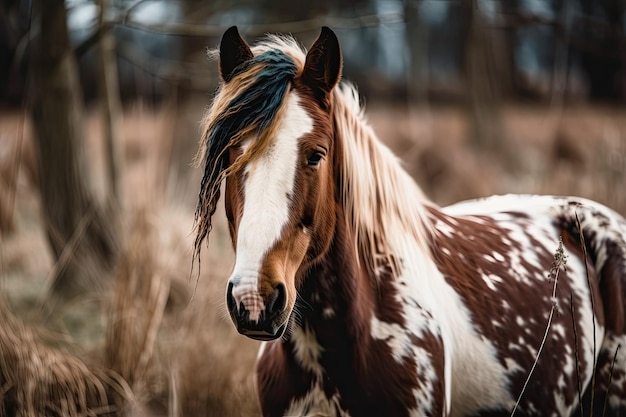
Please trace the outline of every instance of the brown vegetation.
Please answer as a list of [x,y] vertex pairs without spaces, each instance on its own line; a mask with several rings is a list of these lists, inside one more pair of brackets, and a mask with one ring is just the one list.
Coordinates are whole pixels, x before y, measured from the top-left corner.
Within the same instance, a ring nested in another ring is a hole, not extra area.
[[134,403],[132,392],[124,380],[110,370],[101,366],[89,365],[79,357],[63,349],[50,346],[35,330],[27,328],[8,311],[4,302],[0,301],[0,383],[2,389],[0,396],[0,416],[49,416],[68,417],[87,415],[121,415],[123,409]]

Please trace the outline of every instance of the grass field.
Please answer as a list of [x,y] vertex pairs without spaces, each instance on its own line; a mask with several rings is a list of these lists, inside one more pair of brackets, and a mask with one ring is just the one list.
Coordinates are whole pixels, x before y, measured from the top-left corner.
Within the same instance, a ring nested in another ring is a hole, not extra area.
[[[221,206],[217,213],[209,247],[203,251],[200,273],[190,272],[194,205],[201,172],[190,165],[198,139],[198,122],[207,103],[193,102],[182,105],[175,111],[134,106],[125,112],[122,128],[124,162],[122,172],[124,246],[111,293],[74,300],[51,317],[41,313],[55,261],[46,242],[45,221],[38,195],[37,164],[30,128],[17,111],[0,111],[0,293],[0,389],[0,416],[11,415],[11,409],[38,410],[72,398],[121,404],[129,405],[132,415],[161,416],[252,416],[258,414],[254,384],[254,364],[258,343],[237,335],[223,307],[226,280],[234,258]],[[442,205],[465,199],[512,192],[577,195],[595,199],[626,215],[626,110],[605,106],[577,105],[560,109],[545,104],[505,105],[500,108],[501,146],[493,149],[476,147],[470,139],[470,124],[463,108],[452,106],[410,108],[372,102],[366,113],[379,135],[400,157],[403,164],[435,202]],[[87,112],[85,123],[88,154],[95,191],[101,196],[104,183],[101,128],[96,112]],[[57,382],[65,394],[44,391]],[[95,398],[106,391],[107,401]]]

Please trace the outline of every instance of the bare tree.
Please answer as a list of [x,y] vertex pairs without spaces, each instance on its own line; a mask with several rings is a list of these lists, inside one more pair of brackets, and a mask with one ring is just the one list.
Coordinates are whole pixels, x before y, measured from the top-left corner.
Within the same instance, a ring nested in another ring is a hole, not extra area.
[[32,0],[32,28],[34,35],[31,65],[31,109],[40,161],[42,207],[46,221],[48,240],[57,261],[53,273],[52,292],[55,300],[72,297],[87,291],[103,288],[115,264],[118,251],[117,212],[109,206],[100,204],[94,196],[84,149],[84,137],[82,125],[82,103],[75,59],[69,41],[64,0]]

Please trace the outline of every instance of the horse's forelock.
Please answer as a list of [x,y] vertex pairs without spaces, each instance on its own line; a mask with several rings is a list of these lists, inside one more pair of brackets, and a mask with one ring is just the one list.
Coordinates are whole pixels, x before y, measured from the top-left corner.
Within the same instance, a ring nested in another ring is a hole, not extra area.
[[[196,222],[195,256],[199,255],[202,243],[208,236],[212,227],[212,217],[216,209],[220,194],[220,186],[223,179],[244,166],[257,156],[261,150],[265,148],[276,130],[282,116],[283,102],[293,80],[302,69],[304,53],[292,39],[273,36],[252,49],[255,54],[254,58],[237,69],[234,77],[227,83],[221,85],[209,110],[203,119],[204,128],[199,150],[196,156],[196,165],[205,165],[195,214]],[[243,140],[256,136],[256,140],[252,142],[245,153],[229,166],[226,151],[230,148],[241,144]]]

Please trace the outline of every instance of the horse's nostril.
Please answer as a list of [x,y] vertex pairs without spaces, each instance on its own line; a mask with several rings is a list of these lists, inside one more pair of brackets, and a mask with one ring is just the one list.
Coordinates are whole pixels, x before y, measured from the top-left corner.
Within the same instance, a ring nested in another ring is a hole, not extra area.
[[286,304],[286,290],[284,284],[278,284],[269,297],[266,304],[266,308],[268,316],[273,316],[281,312],[284,308]]
[[228,285],[226,298],[228,310],[232,313],[236,313],[237,309],[236,308],[236,302],[234,297],[232,293],[233,287],[233,283],[229,283]]

